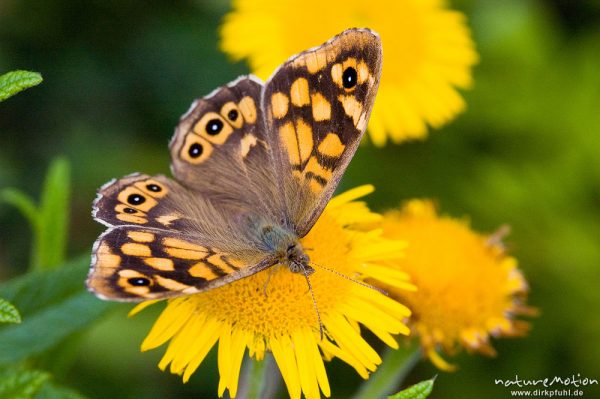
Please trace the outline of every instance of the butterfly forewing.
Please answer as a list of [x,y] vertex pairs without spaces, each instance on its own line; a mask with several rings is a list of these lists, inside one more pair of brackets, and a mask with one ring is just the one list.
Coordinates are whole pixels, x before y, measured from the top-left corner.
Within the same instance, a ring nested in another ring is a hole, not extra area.
[[299,236],[305,235],[314,224],[333,194],[365,131],[379,83],[382,57],[379,37],[373,32],[363,29],[353,29],[338,35],[322,46],[306,51],[292,58],[281,66],[266,84],[262,102],[270,145],[273,149],[278,175],[289,217]]
[[264,86],[258,79],[251,77],[242,77],[231,83],[216,90],[209,95],[196,101],[188,112],[181,119],[170,145],[173,173],[176,179],[193,191],[204,197],[236,209],[244,209],[261,213],[269,213],[283,208],[275,203],[278,199],[270,151],[262,124],[263,117],[260,105],[260,97]]

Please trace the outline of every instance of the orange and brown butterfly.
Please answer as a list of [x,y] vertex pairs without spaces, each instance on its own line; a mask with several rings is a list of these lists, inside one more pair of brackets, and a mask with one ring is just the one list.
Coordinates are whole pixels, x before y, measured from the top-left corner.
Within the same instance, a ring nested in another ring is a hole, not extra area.
[[278,264],[286,265],[293,272],[312,273],[308,250],[301,246],[300,239],[309,232],[333,194],[365,131],[380,80],[382,57],[381,43],[377,34],[367,29],[348,29],[324,44],[294,56],[278,68],[265,84],[254,76],[243,76],[193,103],[189,111],[183,115],[170,144],[173,178],[135,174],[107,183],[101,188],[93,205],[93,218],[109,227],[94,244],[87,287],[102,299],[133,301],[165,298],[197,293],[235,281]]

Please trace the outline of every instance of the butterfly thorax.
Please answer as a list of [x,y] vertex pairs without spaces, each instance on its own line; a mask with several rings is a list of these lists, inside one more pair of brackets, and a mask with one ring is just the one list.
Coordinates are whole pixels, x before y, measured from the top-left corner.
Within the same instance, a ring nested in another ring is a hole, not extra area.
[[264,244],[278,262],[287,266],[292,273],[301,273],[310,274],[315,271],[309,264],[310,259],[304,250],[296,234],[284,228],[274,225],[264,225],[261,229],[261,238]]

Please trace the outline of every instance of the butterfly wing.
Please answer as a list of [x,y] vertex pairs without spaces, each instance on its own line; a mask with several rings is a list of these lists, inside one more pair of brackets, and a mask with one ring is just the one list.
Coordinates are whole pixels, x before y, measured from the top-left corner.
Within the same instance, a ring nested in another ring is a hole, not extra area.
[[153,176],[135,174],[108,183],[100,189],[93,211],[95,219],[110,227],[95,243],[87,285],[90,290],[100,297],[115,300],[136,300],[159,299],[204,291],[253,274],[274,263],[253,239],[251,235],[242,234],[250,229],[244,226],[248,221],[243,214],[230,213],[164,176]]
[[266,83],[262,99],[268,141],[272,149],[279,185],[283,190],[283,199],[290,223],[301,238],[311,229],[333,194],[365,131],[376,94],[380,78],[382,57],[381,44],[378,35],[367,29],[352,29],[344,32],[322,45],[293,57],[283,64]]
[[86,283],[89,289],[98,296],[104,299],[127,301],[136,301],[166,298],[196,293],[215,288],[258,272],[274,264],[271,260],[266,258],[259,260],[241,252],[233,254],[211,246],[198,244],[197,237],[190,237],[178,232],[159,230],[144,227],[121,226],[107,230],[94,244],[91,269]]
[[170,145],[173,174],[178,181],[201,196],[231,207],[251,210],[257,213],[269,215],[276,211],[281,212],[273,218],[280,219],[283,206],[277,203],[278,198],[272,158],[265,136],[260,101],[263,85],[256,77],[241,77],[235,81],[194,102],[191,108],[181,119]]
[[151,176],[135,173],[118,180],[114,179],[101,187],[93,204],[92,216],[99,222],[109,227],[121,225],[137,225],[150,228],[169,230],[184,230],[186,225],[190,222],[188,216],[178,209],[177,203],[181,201],[181,193],[185,191],[179,184],[163,176]]

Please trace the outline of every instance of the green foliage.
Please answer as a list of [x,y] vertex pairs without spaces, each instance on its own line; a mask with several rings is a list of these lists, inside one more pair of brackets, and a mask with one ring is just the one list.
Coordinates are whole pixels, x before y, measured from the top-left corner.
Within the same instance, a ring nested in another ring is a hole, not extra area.
[[49,373],[43,371],[27,369],[20,367],[15,367],[0,371],[0,398],[7,399],[86,399],[81,394],[69,388],[59,385],[52,381]]
[[64,386],[59,385],[51,381],[47,381],[39,390],[36,395],[34,399],[85,399],[85,396],[76,391]]
[[0,76],[0,102],[27,88],[35,86],[41,83],[43,79],[39,73],[20,70],[12,71]]
[[422,357],[421,351],[412,347],[396,349],[388,349],[383,358],[382,364],[378,368],[376,372],[366,381],[361,385],[356,395],[352,399],[358,399],[381,398],[386,396],[395,391],[402,383],[404,379]]
[[10,204],[17,208],[29,222],[33,231],[33,243],[31,263],[33,269],[42,269],[55,267],[64,262],[66,250],[69,217],[68,213],[70,190],[70,167],[68,161],[63,158],[57,158],[52,162],[47,173],[39,206],[36,206],[31,198],[19,190],[11,188],[0,191],[0,201]]
[[[0,367],[4,368],[0,375],[0,397],[11,399],[31,398],[42,399],[79,399],[84,398],[77,392],[49,381],[50,373],[36,370],[26,370],[15,366],[39,357],[49,350],[57,348],[69,337],[85,328],[102,314],[110,305],[95,298],[85,290],[83,285],[89,265],[88,256],[63,264],[65,256],[70,185],[70,170],[68,162],[63,159],[57,159],[52,163],[47,174],[39,207],[26,195],[15,189],[5,189],[0,192],[0,200],[13,205],[28,219],[34,233],[34,243],[32,257],[33,266],[30,272],[0,285],[0,303],[0,321],[20,324],[0,326]],[[20,314],[10,302],[18,306],[24,320],[22,324]]]
[[412,386],[389,397],[389,399],[423,399],[427,398],[432,391],[434,383],[435,378],[433,378],[416,384]]
[[17,309],[9,302],[1,298],[0,299],[0,323],[17,323],[17,324],[21,322],[21,317]]
[[24,320],[20,325],[0,326],[0,365],[8,365],[42,353],[63,341],[64,339],[86,327],[106,311],[110,304],[98,300],[82,288],[90,260],[86,257],[52,270],[31,272],[25,275],[0,285],[0,295],[14,303],[21,310]]
[[33,370],[11,369],[11,370],[0,371],[0,397],[4,399],[27,399],[35,397],[35,395],[49,378],[49,374],[38,370]]

